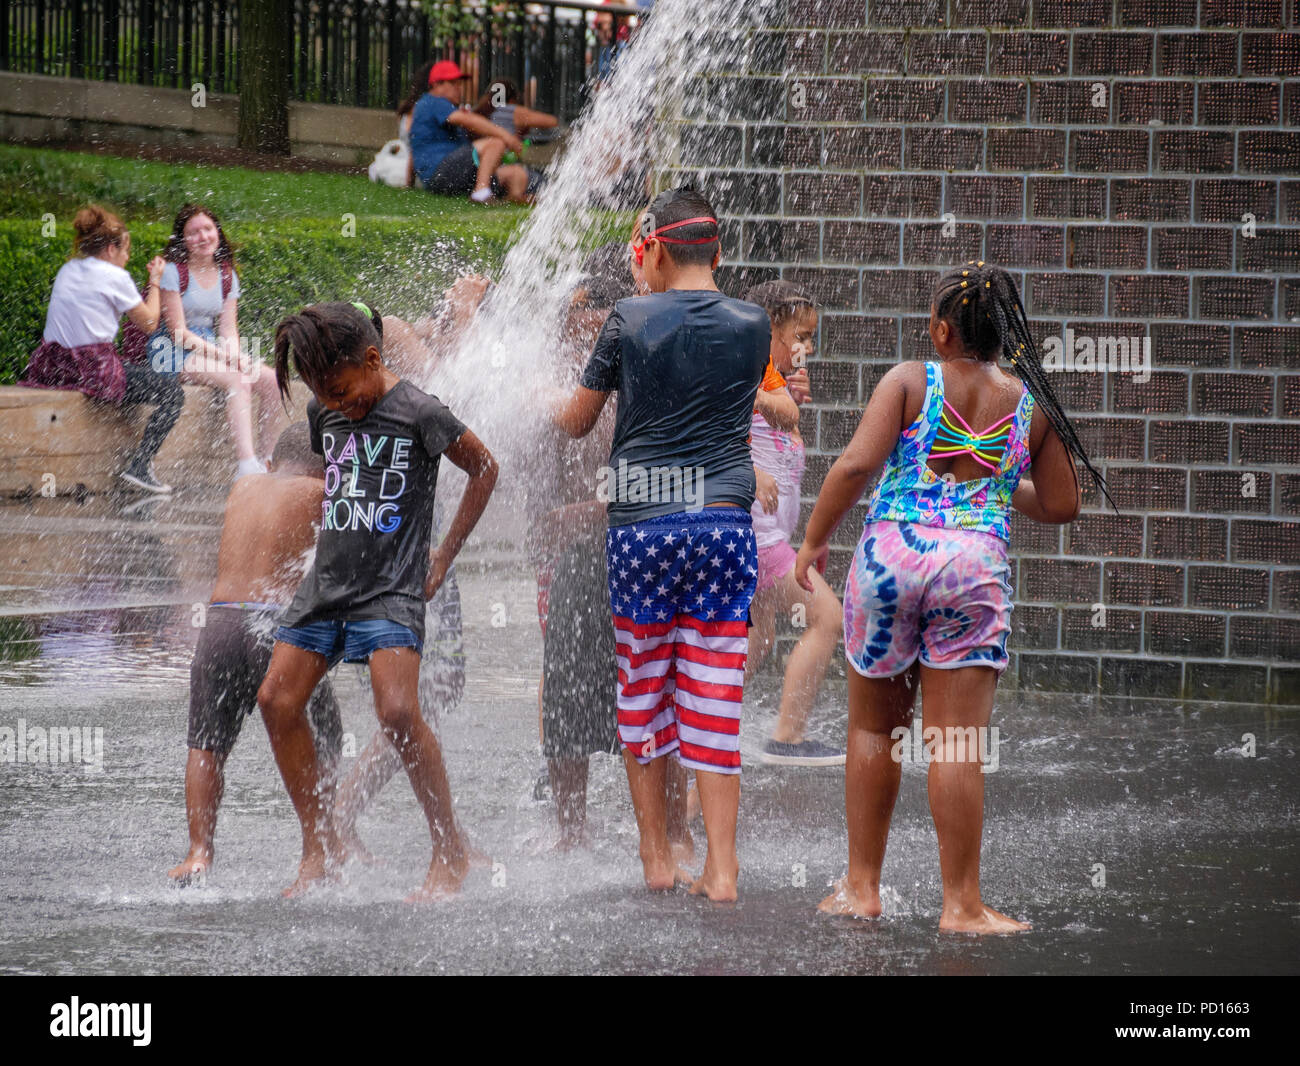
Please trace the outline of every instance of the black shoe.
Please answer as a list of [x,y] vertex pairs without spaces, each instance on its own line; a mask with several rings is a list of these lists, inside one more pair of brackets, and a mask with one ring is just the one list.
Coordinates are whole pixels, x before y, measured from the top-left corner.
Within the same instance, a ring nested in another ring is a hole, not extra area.
[[134,464],[125,471],[120,474],[120,478],[133,487],[141,490],[158,494],[170,494],[173,490],[171,486],[160,481],[155,474],[152,463],[143,468],[140,464]]

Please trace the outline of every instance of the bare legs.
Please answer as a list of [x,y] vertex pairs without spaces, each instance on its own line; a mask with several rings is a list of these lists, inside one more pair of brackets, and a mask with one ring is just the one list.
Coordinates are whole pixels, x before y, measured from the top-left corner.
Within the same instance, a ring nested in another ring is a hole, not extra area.
[[[248,374],[235,371],[207,369],[201,361],[195,360],[193,370],[186,370],[181,376],[184,383],[201,385],[226,391],[226,411],[233,445],[238,461],[270,457],[284,420],[274,375],[257,363]],[[254,442],[252,418],[252,397],[255,393],[258,398],[258,430],[256,448]]]
[[188,854],[182,862],[167,873],[170,879],[183,885],[196,878],[202,878],[210,869],[214,856],[214,840],[217,815],[223,792],[225,755],[218,752],[191,748],[188,753],[185,780],[186,805],[190,845]]
[[939,929],[952,932],[1007,933],[1029,928],[982,904],[978,885],[984,784],[980,761],[972,753],[964,730],[988,728],[998,674],[988,666],[940,670],[916,667],[893,678],[869,679],[849,669],[849,726],[845,789],[849,845],[849,872],[819,906],[823,912],[868,917],[880,916],[879,883],[889,828],[901,778],[901,760],[894,757],[893,729],[911,726],[918,675],[924,689],[925,730],[938,729],[928,780],[930,802],[938,836],[944,900]]
[[259,690],[258,699],[276,761],[300,821],[303,846],[298,878],[283,894],[295,897],[326,876],[328,867],[339,855],[328,791],[321,788],[314,744],[305,709],[312,692],[327,670],[324,656],[276,641],[267,674]]
[[[302,826],[303,856],[297,880],[284,894],[297,895],[325,876],[329,865],[342,855],[332,813],[333,797],[329,781],[319,780],[312,737],[305,713],[307,699],[327,667],[324,657],[278,641],[257,699],[267,725],[274,755]],[[437,739],[422,718],[417,698],[419,657],[412,648],[376,650],[369,659],[376,712],[383,733],[397,753],[428,820],[433,844],[433,857],[423,885],[408,900],[420,901],[444,897],[457,891],[469,867],[455,823],[450,792]]]
[[745,681],[746,687],[771,650],[775,637],[775,617],[778,612],[788,616],[798,604],[802,606],[803,631],[787,659],[779,717],[770,739],[778,742],[796,744],[803,741],[807,718],[835,650],[842,623],[842,606],[820,573],[810,569],[809,576],[815,588],[811,594],[798,585],[792,570],[771,587],[756,595],[751,612],[754,625],[750,641],[751,654],[747,664]]

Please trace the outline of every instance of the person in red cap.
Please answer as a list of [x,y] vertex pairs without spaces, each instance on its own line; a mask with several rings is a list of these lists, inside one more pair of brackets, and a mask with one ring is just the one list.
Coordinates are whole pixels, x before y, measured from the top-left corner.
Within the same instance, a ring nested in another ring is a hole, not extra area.
[[420,183],[431,192],[449,195],[469,195],[474,202],[487,203],[495,195],[503,195],[514,202],[529,203],[529,174],[522,165],[500,165],[506,150],[522,152],[522,143],[513,132],[502,129],[475,112],[461,107],[465,75],[454,61],[442,60],[433,64],[429,75],[428,90],[415,105],[411,122],[410,143],[413,168]]

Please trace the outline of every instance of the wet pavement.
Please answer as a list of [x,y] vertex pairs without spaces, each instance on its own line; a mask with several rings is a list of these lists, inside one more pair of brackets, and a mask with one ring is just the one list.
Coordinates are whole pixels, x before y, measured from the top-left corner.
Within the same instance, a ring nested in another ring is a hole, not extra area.
[[[558,855],[553,805],[532,798],[539,769],[536,690],[541,658],[534,583],[500,546],[469,548],[461,569],[468,675],[465,697],[440,730],[461,823],[493,865],[473,871],[456,901],[418,908],[401,903],[428,866],[428,834],[405,779],[395,779],[361,820],[361,834],[383,865],[349,867],[344,882],[289,903],[278,896],[293,874],[300,837],[259,721],[251,717],[228,764],[215,870],[203,888],[172,889],[164,874],[185,852],[183,778],[193,604],[205,601],[214,563],[220,500],[181,497],[126,516],[118,500],[37,500],[0,506],[0,731],[81,727],[87,740],[82,762],[0,761],[0,973],[139,973],[1295,973],[1299,946],[1296,721],[1295,710],[1167,701],[1103,703],[1077,697],[1003,693],[996,709],[997,769],[988,775],[983,866],[987,902],[1035,925],[1027,936],[986,940],[938,935],[939,871],[922,764],[907,762],[884,874],[886,920],[870,923],[821,916],[814,908],[846,864],[842,769],[776,769],[752,761],[775,715],[779,677],[767,671],[747,694],[740,832],[741,902],[721,907],[681,894],[653,897],[642,891],[633,818],[620,763],[593,756],[588,848]],[[376,728],[356,666],[335,672],[346,728],[359,751]],[[844,739],[844,682],[831,679],[818,702],[815,736],[838,744]],[[88,757],[101,735],[102,770]]]

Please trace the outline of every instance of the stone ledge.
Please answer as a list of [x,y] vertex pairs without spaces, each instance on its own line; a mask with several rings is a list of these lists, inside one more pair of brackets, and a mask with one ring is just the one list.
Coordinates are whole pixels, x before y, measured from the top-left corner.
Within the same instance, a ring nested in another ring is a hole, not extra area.
[[[119,407],[93,402],[76,391],[0,386],[0,496],[40,495],[51,473],[55,494],[101,494],[121,488],[117,478],[124,461],[137,445],[152,408],[148,406]],[[220,391],[195,386],[185,386],[186,401],[180,417],[156,458],[157,475],[174,485],[223,490],[230,484],[236,463]],[[295,380],[290,418],[304,418],[308,395],[305,386]]]

